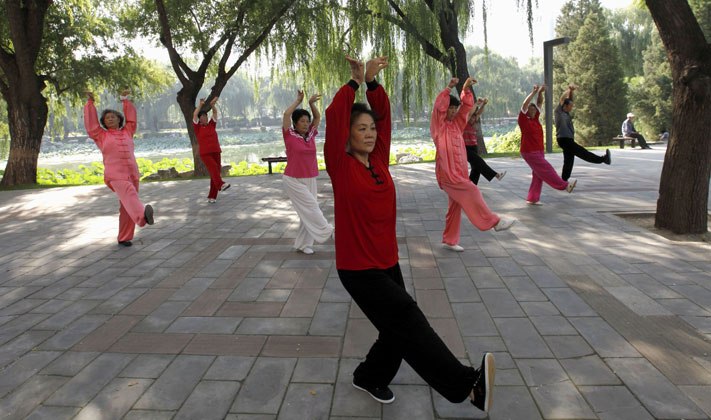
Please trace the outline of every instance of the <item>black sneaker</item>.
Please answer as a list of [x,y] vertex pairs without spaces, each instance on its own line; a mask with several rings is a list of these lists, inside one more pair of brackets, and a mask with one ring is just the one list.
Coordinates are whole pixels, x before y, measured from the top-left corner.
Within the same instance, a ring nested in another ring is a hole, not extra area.
[[612,164],[611,163],[611,155],[609,149],[606,149],[606,153],[604,157],[604,161],[603,162],[608,165]]
[[357,384],[354,377],[352,384],[356,389],[363,391],[367,393],[374,399],[379,402],[383,404],[388,404],[392,403],[395,399],[393,392],[387,386],[383,387],[373,387],[362,384]]
[[132,242],[130,241],[119,241],[118,244],[123,246],[128,247],[132,246]]
[[474,400],[471,400],[471,403],[478,408],[488,413],[493,403],[493,391],[495,375],[495,365],[493,353],[486,353],[483,358],[480,368],[477,371],[477,376],[473,388]]
[[151,205],[146,205],[145,208],[144,212],[144,216],[145,220],[148,225],[153,225],[154,223],[153,213],[153,209]]

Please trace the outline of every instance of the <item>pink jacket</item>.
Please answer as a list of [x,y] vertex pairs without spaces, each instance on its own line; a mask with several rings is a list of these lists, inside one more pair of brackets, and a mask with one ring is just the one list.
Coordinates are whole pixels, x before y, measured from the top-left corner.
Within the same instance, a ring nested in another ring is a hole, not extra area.
[[104,171],[104,181],[119,180],[138,180],[140,176],[134,152],[133,136],[136,130],[136,110],[133,104],[127,99],[122,99],[125,124],[123,128],[117,129],[105,129],[100,125],[93,99],[89,100],[84,108],[84,119],[85,127],[89,137],[93,139],[103,155]]
[[446,116],[449,105],[450,90],[446,89],[437,96],[433,109],[431,120],[431,133],[436,149],[436,174],[438,183],[441,187],[442,183],[453,184],[469,183],[466,149],[462,135],[463,130],[467,123],[468,113],[473,106],[473,95],[468,89],[461,93],[461,105],[453,121],[447,121]]

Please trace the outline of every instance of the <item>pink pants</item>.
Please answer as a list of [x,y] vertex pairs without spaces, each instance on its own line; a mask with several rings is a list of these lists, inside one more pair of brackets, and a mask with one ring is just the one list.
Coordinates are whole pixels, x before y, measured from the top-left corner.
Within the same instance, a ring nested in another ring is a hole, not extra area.
[[128,241],[132,239],[134,235],[135,225],[145,226],[145,208],[138,196],[139,180],[112,180],[106,182],[107,186],[116,193],[119,199],[120,203],[119,230],[118,241]]
[[443,242],[451,245],[455,245],[459,243],[461,218],[461,211],[463,210],[472,224],[482,231],[488,230],[492,228],[499,222],[500,218],[495,214],[491,212],[484,200],[479,188],[471,182],[466,183],[452,184],[440,183],[440,187],[446,192],[449,197],[449,206],[446,218],[446,224],[443,236]]
[[225,182],[221,179],[221,153],[217,152],[215,153],[201,154],[200,157],[204,163],[211,177],[210,188],[208,198],[216,199],[219,190]]
[[521,152],[522,156],[532,170],[532,179],[526,201],[539,202],[542,184],[543,180],[554,189],[563,190],[567,187],[568,182],[562,179],[546,159],[543,151],[537,151],[533,152]]

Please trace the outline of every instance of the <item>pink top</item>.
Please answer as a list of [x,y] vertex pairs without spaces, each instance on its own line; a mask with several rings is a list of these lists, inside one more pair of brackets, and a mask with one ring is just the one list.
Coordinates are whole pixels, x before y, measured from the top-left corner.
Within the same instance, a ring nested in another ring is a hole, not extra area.
[[125,121],[124,128],[114,129],[105,129],[100,125],[93,99],[89,100],[84,108],[84,120],[86,131],[102,152],[104,167],[104,181],[117,180],[138,180],[140,176],[134,152],[133,136],[137,128],[136,119],[136,110],[133,104],[127,99],[122,99]]
[[477,123],[475,122],[471,124],[467,121],[467,123],[462,133],[463,138],[464,140],[465,146],[477,146],[477,138],[475,124]]
[[284,174],[291,177],[300,178],[308,178],[315,177],[319,175],[316,153],[315,137],[318,132],[315,126],[311,124],[308,130],[305,139],[291,127],[287,130],[283,130],[283,136],[286,148],[287,164]]
[[465,145],[462,136],[462,132],[467,122],[469,110],[473,107],[473,95],[468,89],[461,93],[461,105],[452,121],[447,121],[446,116],[449,105],[449,89],[445,89],[437,97],[433,109],[431,120],[431,133],[436,149],[436,174],[438,183],[441,187],[442,183],[453,184],[469,183],[468,170]]

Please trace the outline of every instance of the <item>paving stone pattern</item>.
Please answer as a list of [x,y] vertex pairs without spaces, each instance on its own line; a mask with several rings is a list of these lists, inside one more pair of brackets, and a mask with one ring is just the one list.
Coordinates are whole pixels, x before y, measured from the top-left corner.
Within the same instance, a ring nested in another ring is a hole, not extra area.
[[[118,201],[105,186],[0,192],[0,419],[220,419],[245,420],[330,419],[480,419],[488,417],[468,403],[454,404],[435,393],[405,361],[391,385],[397,400],[384,407],[351,386],[352,373],[378,333],[344,290],[337,276],[333,242],[314,246],[315,254],[307,256],[291,249],[299,224],[278,175],[231,178],[232,187],[213,205],[205,201],[209,180],[141,184],[140,198],[155,207],[156,225],[137,230],[133,248],[116,246]],[[460,243],[466,252],[458,253],[440,248],[448,197],[437,187],[432,163],[392,167],[398,195],[397,236],[406,287],[452,352],[465,363],[478,366],[483,352],[494,352],[498,369],[491,420],[584,419],[707,419],[711,418],[711,248],[708,243],[673,242],[627,222],[613,212],[654,212],[664,150],[613,150],[613,166],[576,163],[577,188],[572,195],[544,187],[542,208],[524,205],[531,172],[521,159],[490,159],[490,166],[509,175],[503,180],[479,185],[491,210],[519,221],[507,232],[480,232],[464,218]],[[325,172],[318,179],[320,204],[328,219],[333,219],[333,193]],[[547,156],[554,166],[561,167],[561,154]]]

